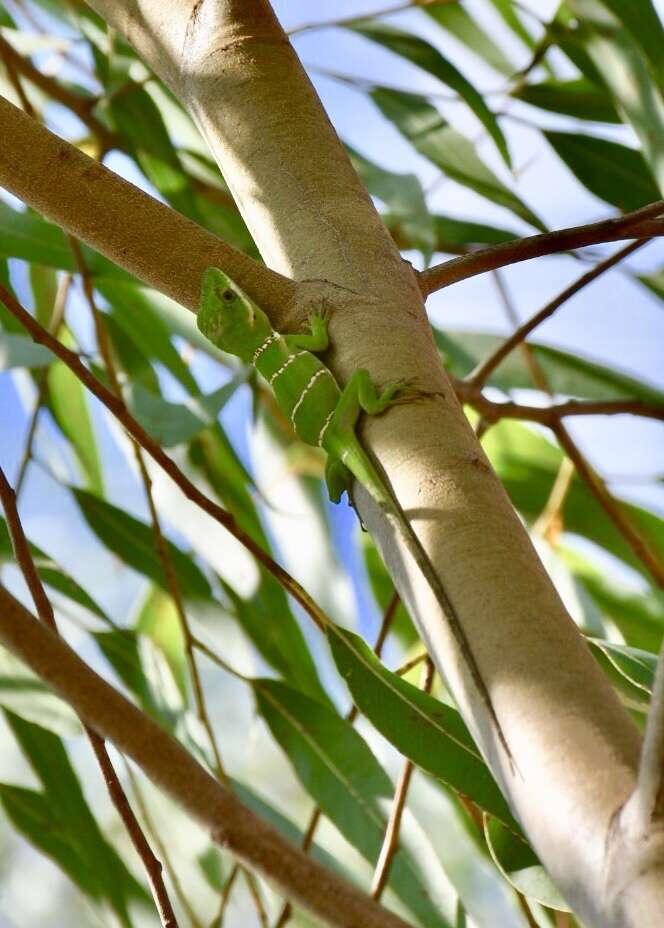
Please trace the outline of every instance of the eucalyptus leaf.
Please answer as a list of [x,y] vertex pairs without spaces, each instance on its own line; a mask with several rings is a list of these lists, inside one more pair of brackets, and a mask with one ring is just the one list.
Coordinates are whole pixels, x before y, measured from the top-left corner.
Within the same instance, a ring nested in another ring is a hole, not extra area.
[[53,363],[56,359],[49,349],[36,343],[28,336],[0,331],[0,372],[16,368],[27,368],[31,369],[45,367]]
[[[101,543],[117,556],[124,563],[151,579],[168,592],[168,586],[159,557],[155,549],[155,540],[152,528],[108,502],[83,490],[72,488],[72,493],[86,521]],[[185,599],[198,600],[210,600],[212,595],[209,583],[196,563],[170,541],[166,541],[181,593]]]
[[564,132],[545,131],[544,135],[556,153],[583,185],[596,196],[626,212],[634,210],[660,198],[660,192],[643,156],[639,151],[615,142],[593,136]]
[[[258,709],[290,761],[303,786],[329,819],[370,864],[374,865],[380,852],[386,821],[380,806],[380,799],[391,797],[393,790],[391,782],[359,734],[330,708],[276,681],[254,680],[253,685]],[[401,901],[418,919],[422,926],[448,926],[447,922],[436,908],[426,890],[416,861],[400,847],[393,858],[389,884]]]
[[394,674],[385,668],[359,636],[339,627],[329,627],[328,638],[337,668],[347,684],[356,706],[399,751],[423,769],[432,774],[513,828],[519,828],[458,712]]
[[377,20],[365,20],[350,27],[354,31],[386,48],[430,74],[459,94],[483,125],[493,140],[501,156],[507,165],[512,165],[506,140],[495,116],[486,104],[483,97],[451,61],[446,58],[440,51],[422,38],[392,27]]
[[473,190],[480,195],[508,209],[525,221],[543,231],[545,227],[541,221],[520,199],[517,195],[504,185],[477,155],[474,145],[464,136],[450,126],[436,108],[416,95],[381,87],[373,90],[370,95],[383,114],[413,145],[416,150],[442,170],[451,179]]

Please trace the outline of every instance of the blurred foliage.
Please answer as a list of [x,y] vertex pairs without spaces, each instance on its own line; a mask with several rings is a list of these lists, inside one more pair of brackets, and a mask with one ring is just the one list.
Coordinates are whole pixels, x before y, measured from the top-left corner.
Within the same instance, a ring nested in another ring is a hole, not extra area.
[[[272,575],[253,564],[228,535],[185,506],[152,470],[150,474],[174,576],[194,632],[243,674],[231,684],[220,668],[205,663],[202,689],[214,708],[214,726],[240,744],[236,789],[243,800],[295,841],[302,841],[307,809],[318,806],[329,823],[311,852],[367,887],[382,841],[398,754],[434,781],[473,836],[464,865],[471,873],[493,861],[492,900],[514,885],[531,905],[540,925],[553,924],[552,909],[565,907],[524,838],[447,693],[431,696],[388,669],[348,626],[356,620],[351,581],[360,587],[360,630],[372,628],[392,598],[392,584],[370,537],[335,538],[321,490],[319,456],[302,449],[254,379],[200,337],[188,314],[83,244],[82,255],[128,408],[197,483],[228,510],[253,539],[285,564],[341,623],[323,642]],[[384,73],[355,85],[422,159],[467,193],[468,215],[437,214],[417,173],[391,171],[348,144],[348,153],[401,250],[428,262],[441,253],[457,255],[548,228],[521,190],[512,166],[524,160],[511,121],[525,121],[606,216],[660,198],[664,184],[664,31],[651,0],[567,0],[544,22],[534,3],[485,0],[482,18],[460,3],[435,3],[398,21],[412,24],[413,33],[376,18],[347,24],[348,30],[441,85],[429,95],[386,86]],[[133,461],[132,447],[64,365],[30,339],[0,305],[0,370],[8,371],[35,414],[35,440],[25,461],[68,513],[60,531],[73,537],[82,557],[32,546],[34,561],[61,618],[76,629],[84,653],[203,760],[211,757],[196,711],[186,641]],[[58,104],[23,73],[17,76],[35,111],[89,154],[113,155],[169,205],[252,256],[258,253],[224,180],[189,115],[119,37],[82,3],[32,0],[0,7],[1,35],[57,88]],[[0,656],[0,699],[9,738],[24,761],[20,782],[0,782],[0,802],[8,825],[59,867],[96,912],[111,911],[120,925],[157,924],[138,868],[116,823],[85,798],[97,788],[81,754],[79,726],[67,708],[4,652]],[[536,537],[550,570],[599,662],[636,718],[642,722],[664,629],[664,597],[586,485],[574,475],[558,508],[556,530]],[[80,290],[70,289],[63,324],[54,318],[59,286],[79,269],[65,232],[9,198],[0,203],[0,274],[62,341],[88,359],[96,375],[109,382]],[[664,395],[656,385],[576,352],[553,349],[534,339],[528,357],[516,351],[494,371],[487,386],[504,398],[531,389],[534,362],[556,396],[591,400],[636,399],[662,404]],[[465,924],[466,897],[440,894],[452,877],[428,840],[429,821],[407,813],[386,899],[422,928]],[[563,456],[544,432],[506,420],[489,429],[483,444],[519,515],[536,534]],[[199,836],[183,841],[166,808],[159,816],[159,832],[185,877],[183,893],[203,924],[211,924],[233,862]],[[464,377],[501,342],[490,332],[435,331],[442,361],[453,375]],[[423,650],[409,616],[400,604],[391,623],[386,662],[396,668]],[[664,521],[642,505],[622,507],[655,552],[664,553]],[[101,569],[133,591],[132,608],[114,612]],[[664,268],[639,277],[643,299],[664,300]],[[16,580],[6,523],[0,519],[0,558],[10,582]],[[0,92],[18,103],[15,81],[0,60]],[[494,77],[495,93],[474,84],[473,59]],[[454,105],[477,124],[476,137],[453,124]],[[253,909],[229,909],[228,923],[248,925]],[[356,729],[341,712],[352,700],[365,720]],[[2,435],[21,457],[23,435]],[[505,925],[526,924],[515,905]],[[484,835],[474,827],[479,812],[487,813]],[[240,418],[250,393],[255,416]],[[280,900],[264,886],[274,916]],[[292,924],[311,924],[300,912]]]

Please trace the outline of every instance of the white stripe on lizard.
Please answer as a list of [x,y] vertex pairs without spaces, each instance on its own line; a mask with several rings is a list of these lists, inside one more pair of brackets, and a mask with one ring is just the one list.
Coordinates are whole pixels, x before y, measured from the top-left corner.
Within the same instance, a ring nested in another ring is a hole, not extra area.
[[265,340],[255,351],[252,357],[252,365],[255,365],[257,360],[264,351],[275,341],[281,337],[279,333],[273,331]]
[[281,367],[272,374],[269,380],[270,385],[273,385],[274,381],[279,377],[294,360],[299,357],[308,353],[305,351],[301,351],[294,354],[290,355]]
[[323,442],[326,431],[334,415],[335,411],[334,408],[327,416],[319,434],[317,442],[319,447],[322,447]]
[[331,372],[325,368],[321,368],[313,375],[303,390],[291,413],[291,422],[295,428],[295,418],[298,410],[310,390],[311,390],[318,378],[324,375],[328,375],[332,378]]

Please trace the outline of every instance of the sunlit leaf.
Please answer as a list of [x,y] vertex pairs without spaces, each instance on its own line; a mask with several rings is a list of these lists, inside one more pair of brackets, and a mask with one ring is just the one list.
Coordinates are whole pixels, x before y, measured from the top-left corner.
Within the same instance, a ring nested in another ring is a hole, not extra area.
[[34,342],[27,336],[0,331],[0,371],[5,371],[14,368],[40,368],[54,363],[55,357],[49,349]]
[[544,135],[557,154],[577,178],[591,193],[626,212],[637,209],[660,198],[660,192],[642,155],[639,151],[605,139],[565,132],[545,131]]
[[387,670],[358,636],[340,627],[333,627],[328,630],[328,638],[337,667],[349,688],[355,704],[380,732],[402,753],[419,766],[470,798],[483,809],[497,816],[514,828],[518,828],[501,794],[458,712]]
[[[72,493],[86,521],[101,543],[117,556],[123,562],[151,579],[168,592],[168,586],[161,563],[155,548],[155,540],[152,528],[108,502],[82,490],[72,488]],[[186,598],[194,600],[211,599],[211,588],[203,573],[193,560],[171,542],[166,541],[181,593]]]
[[621,119],[605,89],[583,77],[569,80],[550,80],[532,84],[523,84],[511,93],[517,99],[540,109],[590,121],[613,123],[620,123]]
[[[60,429],[70,442],[75,452],[88,488],[93,492],[99,494],[103,493],[102,466],[89,407],[88,395],[79,380],[64,362],[57,361],[48,369],[48,404]],[[74,347],[74,342],[66,329],[61,333],[61,340],[70,349]]]
[[486,104],[483,97],[459,70],[438,50],[423,39],[376,20],[366,20],[351,26],[354,31],[379,44],[432,75],[460,95],[488,132],[506,164],[511,163],[506,141],[495,117]]
[[386,88],[376,88],[371,93],[372,98],[381,111],[413,145],[417,151],[441,169],[448,177],[470,188],[482,196],[510,210],[527,222],[542,230],[545,228],[536,215],[521,201],[517,195],[507,188],[479,157],[472,143],[460,133],[449,125],[436,108],[418,96]]
[[465,45],[484,62],[488,64],[497,71],[509,77],[516,71],[516,67],[509,59],[488,33],[479,23],[477,18],[459,4],[453,3],[433,4],[424,11],[443,28]]
[[[254,688],[258,709],[290,761],[304,788],[349,842],[373,865],[379,854],[386,822],[378,800],[392,796],[393,788],[391,782],[359,734],[330,708],[276,681],[255,680]],[[417,917],[423,926],[447,926],[447,922],[436,909],[423,886],[417,862],[401,848],[394,856],[390,877],[390,885],[399,898]]]

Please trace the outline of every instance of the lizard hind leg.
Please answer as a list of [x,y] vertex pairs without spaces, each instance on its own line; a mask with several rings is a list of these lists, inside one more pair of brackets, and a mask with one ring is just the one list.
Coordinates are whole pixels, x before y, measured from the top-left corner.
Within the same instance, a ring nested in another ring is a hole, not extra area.
[[329,453],[327,458],[325,472],[325,478],[330,499],[333,503],[339,503],[344,492],[347,492],[349,499],[351,499],[353,477],[351,473],[338,457],[333,454]]

